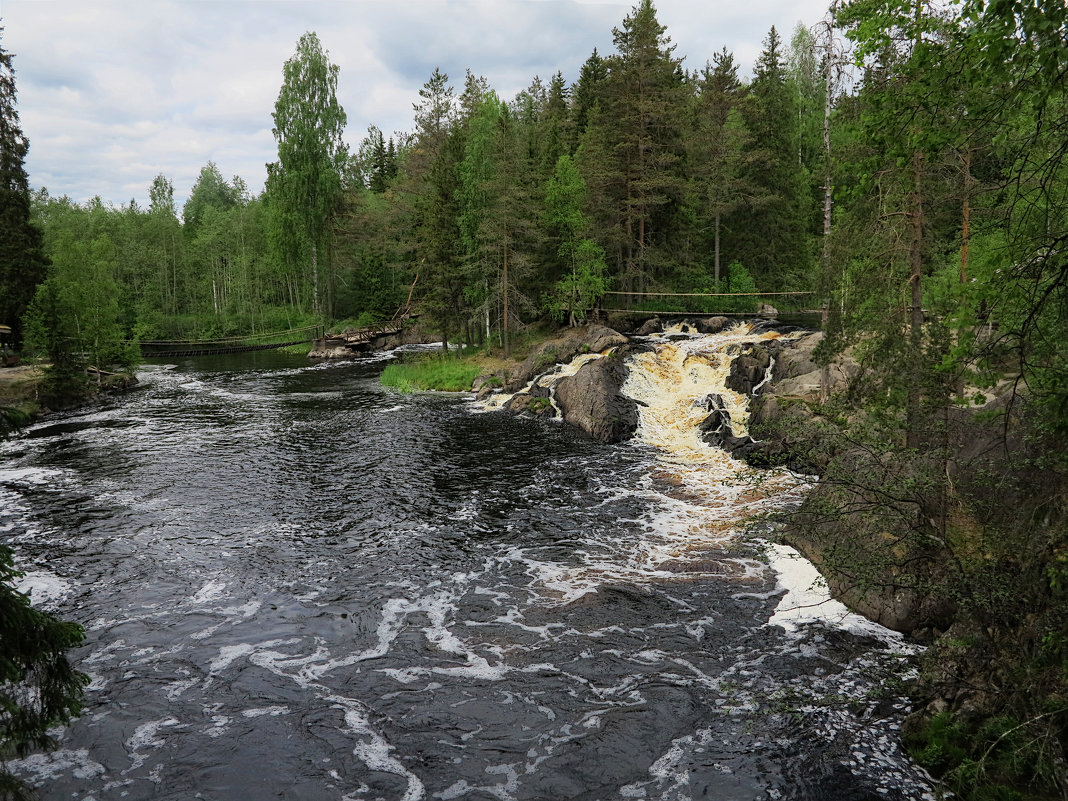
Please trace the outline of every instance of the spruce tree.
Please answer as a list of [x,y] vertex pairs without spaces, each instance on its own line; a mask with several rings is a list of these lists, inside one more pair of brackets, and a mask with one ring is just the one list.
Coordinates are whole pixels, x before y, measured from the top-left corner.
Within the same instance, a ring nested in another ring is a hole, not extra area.
[[681,60],[676,58],[665,29],[658,21],[651,0],[642,0],[613,32],[618,53],[610,59],[606,86],[607,104],[605,121],[623,179],[616,201],[620,206],[623,244],[621,288],[643,291],[668,277],[671,261],[667,252],[673,220],[671,216],[684,196],[685,184],[681,173],[683,149],[682,136],[683,114],[687,90],[683,82]]
[[[42,233],[31,221],[31,198],[24,163],[28,150],[28,141],[21,129],[16,104],[15,73],[12,64],[12,55],[0,47],[0,324],[11,325],[15,348],[20,347],[23,339],[23,316],[31,301],[38,285],[45,279],[47,263],[43,253]],[[0,38],[4,30],[0,26]]]
[[605,59],[600,56],[596,48],[580,69],[580,76],[572,91],[571,100],[572,128],[574,132],[575,146],[578,147],[579,139],[586,131],[592,110],[602,104],[604,85],[608,75],[608,67]]
[[812,278],[810,244],[806,235],[812,202],[808,190],[806,174],[799,160],[799,123],[797,98],[789,85],[779,36],[773,25],[757,63],[744,118],[754,145],[749,162],[748,179],[754,190],[749,205],[750,221],[741,237],[739,257],[761,288],[767,291],[804,287]]

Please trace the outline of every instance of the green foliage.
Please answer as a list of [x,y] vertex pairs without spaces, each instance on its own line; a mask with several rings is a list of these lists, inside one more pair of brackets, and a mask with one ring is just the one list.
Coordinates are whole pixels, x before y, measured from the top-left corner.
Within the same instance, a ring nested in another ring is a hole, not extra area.
[[323,301],[333,283],[320,277],[320,258],[326,264],[328,222],[336,212],[341,199],[342,176],[348,160],[347,149],[341,138],[347,117],[336,98],[338,67],[330,62],[315,32],[301,35],[295,55],[284,64],[283,81],[274,110],[274,134],[278,144],[278,161],[268,166],[267,190],[271,249],[279,263],[303,276],[311,285],[311,310],[316,316],[330,311]]
[[607,268],[603,249],[586,235],[590,226],[582,210],[587,195],[585,182],[570,156],[562,155],[557,160],[553,175],[547,183],[545,205],[545,221],[559,239],[558,254],[567,271],[543,297],[543,306],[555,320],[567,320],[570,325],[574,325],[598,305],[609,285],[606,275]]
[[571,255],[572,261],[572,272],[561,278],[543,298],[543,306],[555,320],[567,319],[572,326],[585,319],[588,315],[600,302],[610,284],[605,277],[606,268],[603,249],[592,240],[587,238],[577,243]]
[[[759,291],[751,274],[741,263],[735,261],[728,265],[725,286],[725,291],[729,293],[753,293]],[[724,311],[739,312],[755,312],[759,299],[754,297],[729,298]]]
[[[955,794],[970,801],[1023,801],[1028,798],[1042,797],[1020,789],[1043,784],[1052,780],[1060,769],[1056,762],[1064,757],[1044,751],[1047,738],[1041,728],[1048,727],[1048,714],[1025,721],[1002,716],[984,720],[978,725],[965,725],[949,713],[941,713],[934,716],[923,730],[906,737],[906,745],[919,763],[943,780]],[[1054,716],[1068,713],[1066,708],[1055,711]]]
[[[13,755],[21,757],[53,744],[47,730],[76,716],[81,712],[83,688],[89,679],[72,668],[65,655],[66,651],[81,644],[85,634],[80,626],[58,620],[46,613],[33,609],[28,596],[15,588],[14,582],[21,574],[15,569],[10,549],[0,546],[0,691],[0,759]],[[7,772],[0,768],[0,797],[18,797],[25,789]]]
[[0,47],[0,324],[12,326],[15,349],[21,346],[23,338],[22,318],[40,282],[45,278],[46,260],[43,255],[41,232],[31,219],[31,200],[24,162],[28,149],[28,142],[21,129],[16,104],[16,91],[12,55]]
[[381,383],[385,386],[393,388],[403,393],[431,390],[453,392],[461,392],[470,390],[473,380],[481,373],[481,369],[477,364],[446,355],[424,357],[414,360],[390,364],[386,367],[381,376]]
[[5,406],[0,406],[0,440],[19,430],[30,421],[30,416],[25,412],[19,409]]

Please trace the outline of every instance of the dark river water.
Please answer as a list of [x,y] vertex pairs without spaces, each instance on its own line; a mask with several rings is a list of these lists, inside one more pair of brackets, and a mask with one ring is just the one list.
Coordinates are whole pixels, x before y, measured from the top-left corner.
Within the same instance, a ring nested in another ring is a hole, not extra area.
[[[477,409],[469,396],[396,395],[377,383],[384,358],[310,366],[304,358],[262,353],[145,366],[138,390],[92,410],[49,418],[0,447],[0,540],[14,546],[36,603],[85,626],[88,638],[72,657],[91,679],[84,716],[58,734],[59,749],[13,764],[45,799],[277,799],[322,800],[515,799],[908,799],[932,797],[928,780],[899,750],[896,733],[905,708],[892,687],[912,669],[904,650],[874,630],[857,634],[839,621],[779,625],[771,621],[787,590],[757,545],[740,537],[741,522],[701,522],[702,499],[647,443],[607,447],[560,425]],[[741,488],[747,504],[775,505],[773,493]]]

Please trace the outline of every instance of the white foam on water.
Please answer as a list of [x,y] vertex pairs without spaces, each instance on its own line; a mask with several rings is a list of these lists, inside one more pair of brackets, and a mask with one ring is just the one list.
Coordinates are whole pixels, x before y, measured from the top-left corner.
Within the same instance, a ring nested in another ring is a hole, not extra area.
[[196,605],[208,604],[218,599],[223,593],[227,586],[224,581],[209,581],[196,592],[189,600],[191,604]]
[[425,788],[420,779],[392,755],[393,747],[377,732],[370,725],[367,714],[359,702],[335,695],[328,698],[336,708],[343,710],[346,727],[359,740],[352,752],[370,769],[390,773],[404,778],[407,782],[406,791],[399,801],[419,801],[425,797]]
[[778,626],[794,634],[807,624],[817,622],[833,626],[859,635],[875,637],[898,651],[918,652],[918,647],[905,642],[903,635],[882,626],[858,614],[852,612],[842,603],[832,597],[826,582],[812,563],[806,559],[793,547],[768,542],[765,547],[771,567],[777,574],[777,591],[785,591],[767,625]]
[[125,775],[142,767],[147,760],[147,756],[140,753],[143,749],[157,749],[165,745],[164,740],[156,738],[162,729],[176,727],[185,728],[176,718],[170,717],[146,722],[138,726],[131,737],[126,740],[125,744],[131,760],[131,766],[121,773]]
[[254,653],[260,646],[246,643],[242,644],[223,646],[219,648],[219,656],[212,660],[209,664],[208,668],[210,673],[215,674],[220,672],[230,666],[234,661]]
[[66,476],[65,471],[59,469],[35,467],[9,467],[0,469],[0,483],[22,486],[42,486],[55,483],[59,479]]
[[43,782],[54,780],[68,774],[78,779],[86,780],[105,775],[106,771],[104,766],[89,757],[88,749],[64,749],[46,753],[36,753],[21,759],[14,759],[7,761],[6,765],[15,775],[32,777],[32,783],[38,785]]
[[290,714],[290,709],[286,706],[270,706],[243,710],[241,713],[243,717],[249,718],[253,718],[265,716],[270,716],[275,717]]
[[70,595],[74,591],[74,586],[70,581],[50,572],[41,570],[27,571],[14,582],[16,589],[23,593],[29,595],[31,604],[36,608],[50,611],[54,611],[60,602]]

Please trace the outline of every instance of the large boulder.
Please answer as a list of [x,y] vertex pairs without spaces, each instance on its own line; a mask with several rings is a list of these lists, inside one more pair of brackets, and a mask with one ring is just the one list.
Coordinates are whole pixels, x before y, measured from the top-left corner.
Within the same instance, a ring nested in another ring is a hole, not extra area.
[[784,537],[817,566],[834,595],[852,609],[891,629],[915,636],[946,630],[952,621],[955,608],[949,572],[955,569],[930,518],[937,498],[912,489],[930,484],[931,477],[944,468],[936,459],[921,456],[905,458],[859,448],[842,451],[828,467],[818,485],[807,494],[800,510],[792,515]]
[[557,364],[569,363],[575,356],[585,353],[600,353],[612,347],[624,344],[628,341],[625,336],[614,330],[600,325],[569,328],[559,336],[542,343],[531,352],[522,364],[513,369],[509,375],[504,388],[506,392],[513,393],[523,388],[534,378]]
[[725,382],[726,387],[744,395],[752,395],[754,388],[763,383],[767,376],[767,372],[772,360],[772,353],[769,347],[772,343],[765,345],[755,345],[747,346],[743,352],[735,358],[731,365],[730,372]]
[[709,334],[719,333],[730,326],[731,322],[727,317],[721,316],[712,316],[714,317],[698,318],[695,322],[695,326],[700,333]]
[[814,359],[814,351],[823,340],[823,332],[814,332],[793,340],[784,342],[783,347],[776,358],[773,373],[773,380],[777,382],[786,379],[817,372],[821,369]]
[[620,390],[627,376],[622,353],[618,351],[614,354],[586,363],[574,375],[560,379],[555,386],[555,400],[562,413],[564,421],[581,429],[602,442],[611,443],[623,442],[633,436],[638,424],[638,411],[637,402],[622,395]]
[[634,335],[639,336],[647,336],[658,333],[663,332],[663,323],[659,317],[655,317],[648,320],[634,332]]

